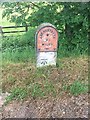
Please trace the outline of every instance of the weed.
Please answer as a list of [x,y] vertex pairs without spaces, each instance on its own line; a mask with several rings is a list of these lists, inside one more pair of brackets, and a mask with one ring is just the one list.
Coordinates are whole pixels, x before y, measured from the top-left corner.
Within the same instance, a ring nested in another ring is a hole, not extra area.
[[9,103],[10,101],[16,99],[16,100],[20,100],[24,99],[27,95],[27,91],[23,88],[16,87],[18,88],[13,88],[11,91],[10,95],[6,97],[6,101],[5,104]]
[[9,76],[8,79],[9,82],[15,82],[16,80],[13,76]]
[[46,81],[44,87],[44,92],[45,90],[46,94],[49,94],[50,96],[50,94],[54,96],[56,96],[56,90],[53,84],[51,83],[53,82],[50,82]]
[[49,95],[54,96],[56,95],[56,93],[54,85],[50,82],[46,81],[47,82],[42,82],[41,84],[39,83],[35,83],[29,84],[28,88],[30,92],[32,97],[36,98],[37,97],[44,97]]
[[69,88],[70,93],[76,96],[82,93],[84,93],[88,92],[88,86],[84,84],[79,81],[75,80],[77,81],[72,82],[74,83],[70,85]]
[[31,96],[35,98],[38,97],[43,97],[45,94],[42,89],[42,86],[38,83],[33,83],[35,84],[30,84],[29,87],[28,87],[31,93]]

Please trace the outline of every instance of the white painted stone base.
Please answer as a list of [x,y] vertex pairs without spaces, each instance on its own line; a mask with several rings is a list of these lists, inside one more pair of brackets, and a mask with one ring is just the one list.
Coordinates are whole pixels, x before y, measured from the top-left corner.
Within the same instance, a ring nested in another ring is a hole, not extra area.
[[40,52],[38,53],[37,54],[37,67],[39,67],[51,65],[56,65],[57,52]]

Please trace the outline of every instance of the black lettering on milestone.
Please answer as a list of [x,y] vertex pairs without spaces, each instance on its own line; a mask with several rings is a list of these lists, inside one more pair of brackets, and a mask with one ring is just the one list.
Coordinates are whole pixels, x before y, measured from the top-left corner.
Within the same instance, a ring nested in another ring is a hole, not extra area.
[[56,36],[56,35],[52,29],[48,29],[41,31],[40,36],[41,40],[43,35],[45,32],[51,32],[53,36],[54,39]]
[[42,39],[43,33],[41,31],[40,36],[41,40]]

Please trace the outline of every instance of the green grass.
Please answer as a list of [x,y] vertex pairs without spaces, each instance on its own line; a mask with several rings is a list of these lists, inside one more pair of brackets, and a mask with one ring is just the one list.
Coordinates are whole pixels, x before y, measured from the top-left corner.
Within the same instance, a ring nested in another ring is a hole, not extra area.
[[10,101],[15,100],[23,100],[27,95],[27,91],[23,88],[15,87],[17,88],[14,88],[11,90],[11,94],[8,96],[6,98],[5,104],[8,104]]
[[35,58],[35,50],[33,49],[29,49],[31,48],[27,47],[22,51],[21,51],[17,49],[13,50],[15,49],[11,50],[6,50],[6,51],[2,53],[2,57],[3,61],[8,61],[6,62],[10,61],[9,62],[11,61],[12,63],[12,61],[16,63],[17,62],[24,62],[32,60],[36,59]]
[[10,95],[6,97],[6,99],[5,104],[6,104],[13,100],[22,100],[28,97],[29,96],[33,97],[34,99],[39,97],[40,99],[41,97],[44,98],[49,95],[56,96],[56,91],[53,84],[50,82],[46,81],[46,82],[43,83],[45,84],[41,84],[37,82],[33,83],[30,84],[25,87],[16,87],[11,89],[10,94]]
[[65,90],[65,91],[70,93],[72,95],[77,96],[81,94],[84,94],[88,92],[88,84],[87,86],[84,82],[83,84],[81,80],[76,80],[70,85],[65,85],[63,86],[63,90]]
[[[85,57],[73,58],[68,58],[58,59],[58,64],[60,61],[60,66],[57,67],[53,66],[49,66],[40,68],[36,68],[35,65],[35,61],[33,64],[33,61],[22,62],[14,63],[16,62],[11,62],[7,63],[7,64],[3,62],[2,66],[3,70],[2,81],[2,91],[5,92],[9,92],[10,94],[6,99],[6,103],[8,103],[13,100],[25,100],[29,98],[35,98],[33,99],[41,98],[41,99],[49,97],[58,97],[62,98],[63,95],[72,95],[77,96],[81,94],[85,94],[88,92],[87,77],[88,73],[87,68],[87,57],[83,56]],[[81,70],[81,74],[79,74],[80,72]],[[78,79],[79,76],[79,81]]]
[[71,94],[76,96],[83,93],[87,93],[88,91],[88,85],[84,85],[86,84],[79,81],[80,80],[76,81],[78,80],[74,81],[73,83],[69,88],[69,90]]
[[[40,98],[44,98],[50,96],[56,97],[58,93],[58,92],[62,92],[60,91],[57,92],[57,88],[55,88],[55,84],[51,84],[53,83],[51,82],[47,80],[47,81],[42,82],[44,83],[39,83],[37,82],[31,83],[26,86],[22,87],[24,86],[20,87],[16,87],[11,89],[10,94],[6,99],[5,105],[6,104],[13,100],[23,100],[27,98],[27,97],[31,97],[35,99],[39,97]],[[70,86],[63,86],[63,92],[66,92],[66,90],[68,95],[70,93],[72,95],[77,96],[81,94],[86,94],[88,91],[88,86],[84,84],[80,81],[76,81],[78,80],[74,81]]]
[[14,36],[6,37],[2,39],[2,61],[6,61],[17,62],[21,62],[30,61],[31,59],[34,60],[35,58],[35,43],[34,38],[35,28],[30,28],[30,30],[26,33],[24,35],[20,36],[17,35],[16,37]]

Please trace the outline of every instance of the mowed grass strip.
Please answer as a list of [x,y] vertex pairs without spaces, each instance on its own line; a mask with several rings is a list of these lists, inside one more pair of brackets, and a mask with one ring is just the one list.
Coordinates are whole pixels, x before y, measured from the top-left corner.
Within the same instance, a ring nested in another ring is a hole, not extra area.
[[35,63],[25,62],[27,63],[8,63],[4,65],[3,63],[2,68],[2,91],[11,93],[9,97],[7,98],[8,102],[9,100],[18,99],[25,99],[29,97],[36,98],[40,97],[41,98],[48,97],[52,96],[50,97],[62,96],[63,94],[74,95],[84,94],[88,92],[88,57],[84,56],[80,56],[82,57],[74,58],[58,59],[58,67],[50,66],[40,68],[36,68]]

